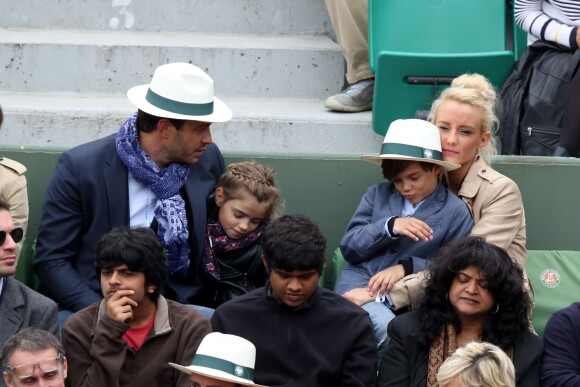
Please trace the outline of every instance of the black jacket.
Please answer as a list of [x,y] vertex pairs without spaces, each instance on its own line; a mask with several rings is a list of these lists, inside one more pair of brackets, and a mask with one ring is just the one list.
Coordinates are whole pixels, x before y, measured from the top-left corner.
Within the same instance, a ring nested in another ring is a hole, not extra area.
[[526,50],[516,63],[512,72],[502,86],[499,97],[501,104],[498,109],[498,117],[500,122],[499,135],[501,142],[501,155],[518,155],[551,156],[559,142],[560,135],[563,119],[563,107],[567,97],[569,85],[580,63],[580,50],[573,50],[555,43],[538,40],[530,46]]
[[[405,387],[422,387],[426,386],[428,366],[429,349],[418,344],[421,326],[417,312],[411,312],[397,317],[390,322],[388,329],[388,335],[390,339],[380,365],[378,380],[378,387],[394,386]],[[516,373],[516,386],[529,387],[539,387],[539,374],[540,360],[543,348],[541,338],[528,331],[521,333],[514,346],[513,353],[513,361]]]
[[258,241],[245,248],[217,255],[218,263],[220,271],[220,279],[219,281],[207,273],[204,273],[204,291],[206,295],[206,306],[216,308],[220,305],[234,298],[247,293],[252,290],[265,285],[267,276],[265,268],[261,258],[262,256],[262,248],[260,243]]
[[326,289],[319,288],[304,305],[297,308],[289,308],[270,295],[268,286],[248,293],[218,307],[211,320],[214,331],[241,336],[252,342],[256,347],[256,357],[254,382],[272,387],[373,387],[376,383],[376,368],[377,358],[375,334],[367,312],[339,295]]

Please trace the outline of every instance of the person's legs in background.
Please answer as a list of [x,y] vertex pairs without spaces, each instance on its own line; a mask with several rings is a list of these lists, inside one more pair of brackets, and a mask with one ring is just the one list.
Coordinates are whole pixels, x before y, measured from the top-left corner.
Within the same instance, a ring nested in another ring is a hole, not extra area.
[[567,99],[564,105],[564,110],[563,123],[559,145],[555,151],[554,156],[569,157],[577,157],[580,151],[580,109],[578,108],[580,99],[580,71],[577,71],[569,86]]
[[203,314],[207,319],[211,319],[215,311],[215,309],[198,305],[188,304],[185,305],[193,308]]
[[369,302],[361,307],[368,312],[371,319],[377,341],[378,362],[380,363],[383,354],[388,342],[387,328],[389,323],[395,316],[391,309],[381,302]]
[[368,35],[368,0],[325,0],[326,4],[338,42],[341,47],[346,63],[346,79],[349,85],[340,93],[327,98],[324,104],[327,109],[346,112],[358,112],[372,109],[374,86],[374,74],[370,71],[369,62]]

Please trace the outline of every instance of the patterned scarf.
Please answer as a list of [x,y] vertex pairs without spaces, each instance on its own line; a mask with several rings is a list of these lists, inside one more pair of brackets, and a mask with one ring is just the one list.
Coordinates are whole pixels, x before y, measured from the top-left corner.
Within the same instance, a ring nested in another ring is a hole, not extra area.
[[[447,324],[445,328],[441,330],[441,334],[431,345],[429,350],[427,382],[427,387],[438,387],[437,378],[437,374],[444,361],[456,351],[457,347],[457,338],[455,329],[452,324]],[[506,353],[509,357],[509,358],[513,360],[513,350],[511,347]]]
[[216,253],[220,253],[233,251],[244,248],[254,243],[263,233],[267,222],[261,222],[259,226],[253,231],[245,235],[238,239],[230,239],[227,235],[218,221],[208,222],[206,230],[206,238],[204,246],[205,253],[202,259],[202,268],[214,278],[219,281],[220,277],[219,267],[217,263]]
[[457,348],[456,333],[452,324],[447,324],[445,328],[441,330],[441,334],[431,345],[429,351],[427,382],[427,387],[438,387],[437,378],[437,374],[440,367],[446,358],[453,354]]
[[160,242],[167,251],[168,271],[170,275],[177,274],[186,275],[189,265],[189,249],[188,240],[189,234],[185,207],[185,203],[179,192],[186,180],[189,170],[189,165],[178,163],[172,163],[162,170],[140,146],[138,139],[138,134],[135,125],[137,113],[136,113],[121,126],[116,139],[116,146],[119,156],[135,180],[149,188],[157,198],[157,202],[154,213],[158,223],[157,236]]

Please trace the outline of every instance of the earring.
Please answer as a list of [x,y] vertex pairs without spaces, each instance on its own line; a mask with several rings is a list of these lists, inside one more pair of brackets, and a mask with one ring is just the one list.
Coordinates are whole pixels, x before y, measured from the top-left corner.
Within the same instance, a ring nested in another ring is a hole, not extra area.
[[449,302],[449,294],[447,291],[446,296],[446,301]]
[[478,154],[477,153],[475,160],[478,161],[480,160],[481,156]]
[[496,315],[498,313],[499,309],[499,304],[496,304],[496,306],[495,310],[491,312],[492,315]]

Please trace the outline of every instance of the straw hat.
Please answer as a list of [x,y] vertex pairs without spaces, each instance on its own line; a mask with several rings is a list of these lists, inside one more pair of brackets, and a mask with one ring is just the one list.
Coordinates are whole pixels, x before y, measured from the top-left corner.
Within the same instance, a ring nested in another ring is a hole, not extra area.
[[232,112],[221,100],[214,96],[214,84],[212,78],[199,68],[191,64],[185,63],[171,63],[160,66],[156,69],[150,84],[133,87],[127,93],[128,98],[138,109],[155,116],[169,118],[207,122],[222,122],[229,121],[232,117]]
[[437,127],[428,121],[417,119],[400,119],[391,123],[386,133],[379,155],[366,155],[361,157],[362,160],[370,162],[377,165],[381,165],[383,159],[418,161],[433,163],[439,165],[446,171],[450,171],[460,168],[460,165],[443,161],[442,156],[441,144],[439,131]]
[[190,366],[183,366],[172,363],[168,363],[173,367],[188,374],[197,374],[219,380],[231,382],[247,386],[266,387],[253,383],[253,378],[256,348],[250,341],[238,336],[214,332],[207,335],[200,344]]

